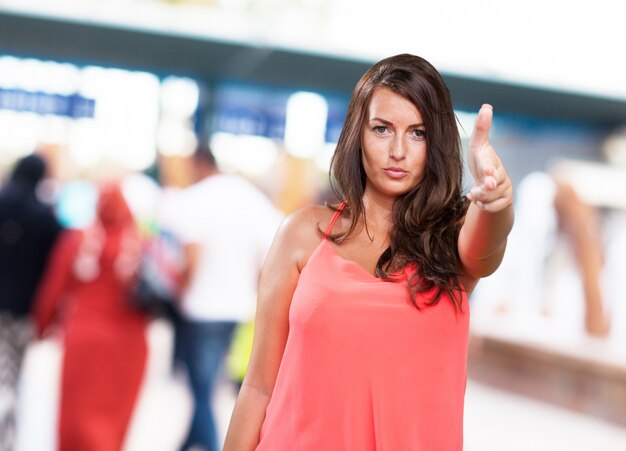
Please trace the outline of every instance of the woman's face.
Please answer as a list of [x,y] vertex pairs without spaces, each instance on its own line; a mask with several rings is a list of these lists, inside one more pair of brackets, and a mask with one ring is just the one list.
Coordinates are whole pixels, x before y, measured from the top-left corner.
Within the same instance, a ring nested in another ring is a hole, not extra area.
[[426,165],[427,150],[425,135],[426,131],[420,113],[413,103],[385,87],[378,87],[373,91],[362,132],[362,161],[366,176],[365,193],[382,195],[395,198],[409,191],[417,185],[423,177]]

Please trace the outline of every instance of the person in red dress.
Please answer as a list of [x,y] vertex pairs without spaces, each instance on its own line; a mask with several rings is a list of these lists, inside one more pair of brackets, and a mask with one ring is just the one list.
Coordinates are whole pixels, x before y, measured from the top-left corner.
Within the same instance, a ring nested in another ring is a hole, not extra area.
[[500,264],[513,221],[512,182],[489,140],[493,112],[490,105],[481,106],[469,144],[468,161],[475,183],[469,193],[463,196],[462,172],[463,166],[460,139],[449,91],[437,70],[423,58],[404,54],[384,59],[368,70],[355,87],[331,166],[333,187],[340,204],[331,206],[309,206],[290,215],[281,226],[268,255],[260,281],[254,343],[249,368],[240,391],[226,439],[224,451],[382,451],[461,451],[463,447],[463,409],[466,375],[469,315],[468,297],[480,278],[493,272]]
[[141,241],[131,213],[118,184],[106,184],[101,187],[97,208],[97,218],[94,224],[83,231],[73,230],[63,234],[54,250],[35,302],[35,315],[39,336],[45,336],[57,323],[61,326],[64,348],[60,402],[59,451],[119,451],[122,447],[142,380],[147,351],[145,336],[147,318],[131,306],[130,300],[132,283],[139,265]]

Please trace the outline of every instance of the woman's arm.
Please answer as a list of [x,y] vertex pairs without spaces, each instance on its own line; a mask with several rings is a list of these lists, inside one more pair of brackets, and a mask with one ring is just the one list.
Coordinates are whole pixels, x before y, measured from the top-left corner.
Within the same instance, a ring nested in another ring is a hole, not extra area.
[[475,180],[475,184],[467,196],[472,202],[467,212],[458,240],[458,248],[463,271],[475,281],[494,272],[500,264],[506,247],[506,241],[513,224],[513,189],[511,181],[501,161],[489,141],[489,134],[493,114],[491,106],[484,104],[479,113],[469,145],[468,163]]
[[224,445],[224,451],[241,451],[254,450],[258,444],[260,431],[272,393],[283,354],[289,330],[289,308],[302,268],[319,239],[314,211],[316,207],[310,207],[292,214],[281,225],[270,249],[260,279],[253,348],[247,372],[237,399]]

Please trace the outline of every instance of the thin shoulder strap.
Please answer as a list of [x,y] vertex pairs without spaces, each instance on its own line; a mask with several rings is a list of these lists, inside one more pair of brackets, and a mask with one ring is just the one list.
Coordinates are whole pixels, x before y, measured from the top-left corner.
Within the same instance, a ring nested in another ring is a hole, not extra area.
[[345,202],[342,202],[337,209],[332,217],[330,222],[326,230],[325,230],[323,238],[327,239],[330,234],[333,227],[335,223],[340,215],[346,204]]

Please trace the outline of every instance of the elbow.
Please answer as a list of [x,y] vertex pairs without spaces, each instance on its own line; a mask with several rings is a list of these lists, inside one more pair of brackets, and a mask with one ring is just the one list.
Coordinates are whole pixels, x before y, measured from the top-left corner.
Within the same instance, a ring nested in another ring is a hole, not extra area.
[[476,279],[480,279],[492,275],[496,271],[499,266],[499,265],[488,266],[490,265],[481,265],[475,268],[470,269],[466,268],[466,273],[472,277]]
[[461,258],[463,268],[465,273],[474,278],[479,279],[492,275],[499,267],[503,259],[506,247],[506,239],[505,242],[490,254],[486,256],[474,257],[466,256]]

